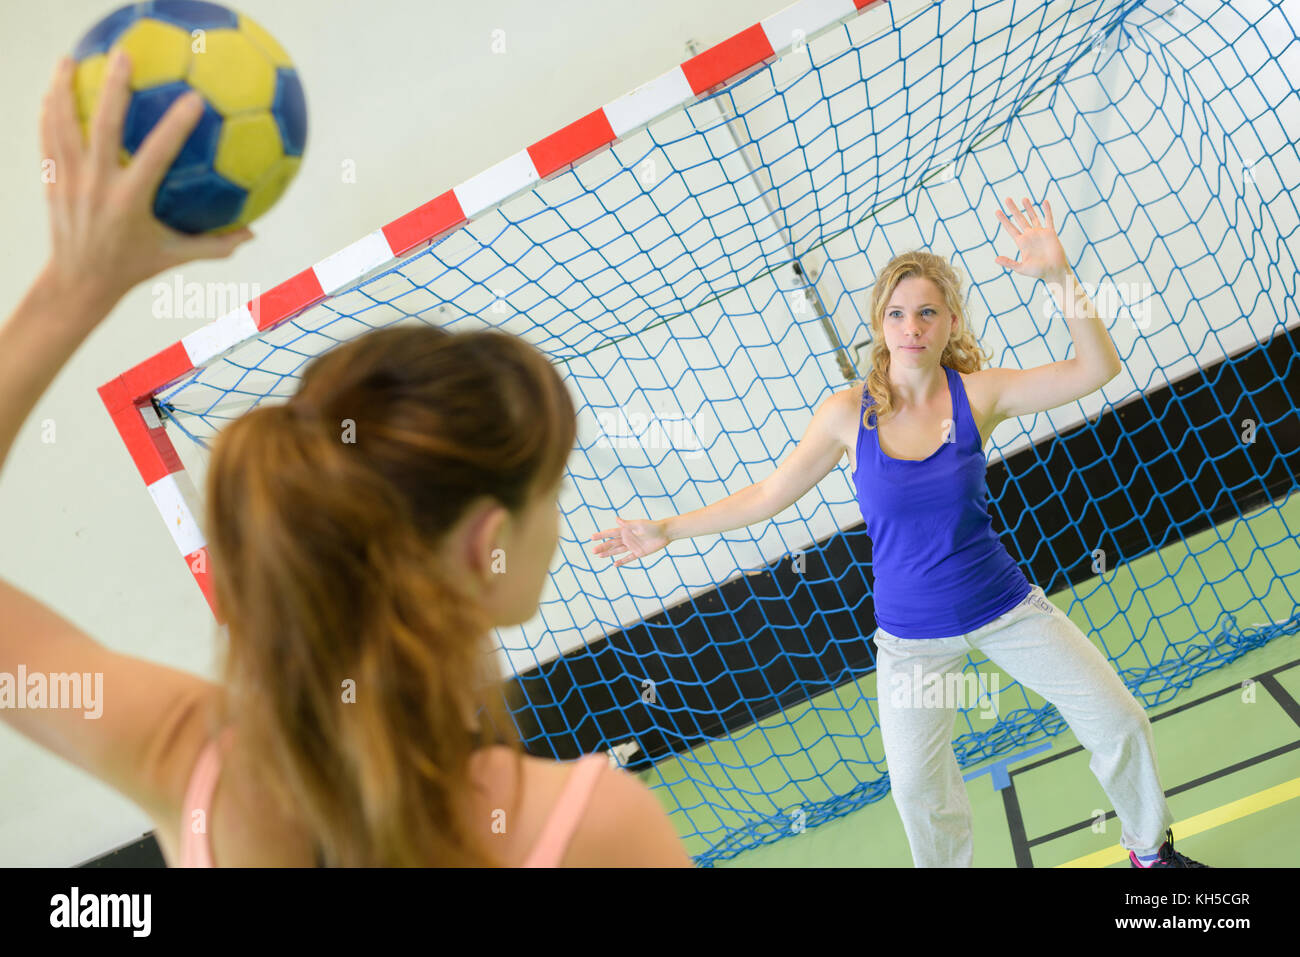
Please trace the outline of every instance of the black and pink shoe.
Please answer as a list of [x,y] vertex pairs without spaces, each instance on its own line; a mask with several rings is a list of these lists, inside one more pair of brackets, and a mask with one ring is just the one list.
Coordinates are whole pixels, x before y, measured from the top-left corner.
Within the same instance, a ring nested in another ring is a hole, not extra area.
[[1167,840],[1160,846],[1158,859],[1150,864],[1141,864],[1134,850],[1129,853],[1130,866],[1136,868],[1204,868],[1209,866],[1193,860],[1174,850],[1173,843],[1172,828],[1166,830]]

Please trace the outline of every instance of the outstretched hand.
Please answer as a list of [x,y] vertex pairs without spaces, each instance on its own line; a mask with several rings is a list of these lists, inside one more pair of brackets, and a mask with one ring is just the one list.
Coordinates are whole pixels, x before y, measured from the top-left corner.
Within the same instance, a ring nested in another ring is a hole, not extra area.
[[613,563],[615,568],[635,559],[644,557],[666,546],[668,541],[663,521],[645,520],[627,521],[617,517],[618,527],[595,533],[590,537],[594,540],[600,539],[602,543],[593,547],[593,554],[600,556],[611,556],[625,552],[629,554]]
[[1015,206],[1009,196],[1005,204],[1015,218],[1014,224],[1004,211],[999,210],[996,215],[1016,243],[1021,257],[1019,261],[1002,256],[994,258],[997,264],[1030,278],[1056,280],[1063,278],[1069,269],[1068,261],[1058,235],[1050,205],[1046,200],[1042,204],[1046,224],[1043,224],[1028,197],[1023,199],[1023,211]]
[[51,259],[44,272],[69,295],[92,306],[96,323],[133,286],[159,272],[191,260],[226,256],[253,235],[247,228],[219,235],[189,236],[164,226],[153,214],[154,197],[161,181],[202,114],[202,98],[192,91],[174,102],[125,166],[119,164],[124,118],[130,99],[128,57],[119,51],[110,61],[97,111],[91,122],[89,146],[85,144],[77,121],[73,93],[74,61],[61,57],[43,103],[40,128],[43,156],[54,163],[45,169],[51,228]]

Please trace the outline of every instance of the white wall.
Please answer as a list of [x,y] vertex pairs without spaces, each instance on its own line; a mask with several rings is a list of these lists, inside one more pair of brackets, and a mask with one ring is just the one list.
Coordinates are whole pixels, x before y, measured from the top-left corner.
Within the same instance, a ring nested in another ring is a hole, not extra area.
[[[684,60],[688,38],[710,46],[786,5],[780,0],[663,0],[634,4],[589,0],[452,2],[448,0],[242,0],[234,5],[271,31],[293,56],[306,88],[311,126],[304,166],[279,206],[254,227],[259,237],[226,262],[182,267],[184,281],[259,284],[264,290],[410,209]],[[190,319],[153,319],[148,284],[129,295],[72,360],[36,408],[14,446],[0,488],[0,576],[38,597],[111,648],[208,675],[213,653],[211,617],[98,399],[95,388],[203,323]],[[0,124],[10,145],[0,155],[0,189],[7,226],[0,235],[0,312],[9,313],[43,262],[48,248],[38,162],[37,113],[54,62],[95,21],[121,4],[91,0],[0,4],[0,36],[8,38],[0,65]],[[151,827],[146,817],[118,795],[6,729],[0,727],[0,865],[73,865],[137,837]],[[42,444],[39,426],[47,418],[55,421],[56,442]],[[506,53],[492,53],[492,31],[505,30]],[[356,183],[342,183],[343,161],[355,161]]]

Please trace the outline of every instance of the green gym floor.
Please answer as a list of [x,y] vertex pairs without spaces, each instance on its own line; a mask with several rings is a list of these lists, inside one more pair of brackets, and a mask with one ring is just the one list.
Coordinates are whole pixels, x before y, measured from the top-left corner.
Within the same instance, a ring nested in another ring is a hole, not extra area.
[[[1295,867],[1300,858],[1300,637],[1292,632],[1200,676],[1170,700],[1150,709],[1160,774],[1174,818],[1176,850],[1209,866]],[[1291,529],[1300,528],[1300,492],[1285,500],[1104,574],[1109,585],[1070,608],[1070,591],[1049,596],[1088,635],[1090,621],[1107,622],[1108,648],[1126,669],[1146,666],[1133,635],[1141,636],[1148,658],[1158,664],[1167,647],[1163,636],[1208,631],[1193,642],[1202,648],[1212,642],[1222,609],[1262,596],[1236,613],[1237,632],[1293,616],[1300,547]],[[841,759],[854,760],[859,775],[886,768],[874,716],[875,672],[857,681],[696,750],[688,759],[668,759],[642,775],[673,816],[692,856],[710,846],[693,831],[736,826],[742,819],[730,809],[741,798],[736,788],[776,794],[778,808],[846,792],[857,782]],[[973,814],[974,867],[1129,867],[1111,804],[1088,767],[1089,755],[1068,730],[963,769]],[[892,793],[840,817],[716,863],[717,867],[911,867],[911,856]],[[1022,690],[986,659],[979,671],[999,673],[999,711],[1023,707]],[[1003,763],[1010,782],[998,791],[990,768]],[[805,780],[798,792],[789,781],[809,778],[819,769],[828,784]],[[995,722],[972,711],[972,726],[981,731]],[[1129,608],[1127,627],[1116,615],[1116,601]],[[1081,582],[1075,594],[1090,594],[1098,582]],[[1026,690],[1031,706],[1040,707],[1044,700]],[[955,734],[966,730],[959,715]]]

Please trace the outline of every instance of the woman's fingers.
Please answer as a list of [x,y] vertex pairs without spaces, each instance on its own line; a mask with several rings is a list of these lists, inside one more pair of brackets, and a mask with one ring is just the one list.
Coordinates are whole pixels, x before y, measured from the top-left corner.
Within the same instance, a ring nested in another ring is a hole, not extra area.
[[593,547],[593,554],[600,557],[612,557],[627,551],[627,556],[615,561],[612,567],[617,567],[642,557],[645,553],[645,548],[636,541],[636,533],[627,527],[632,524],[621,518],[615,518],[620,526],[591,534],[591,540],[603,540]]
[[90,155],[92,168],[100,173],[116,168],[118,152],[122,145],[122,134],[125,115],[130,101],[130,62],[126,54],[119,50],[111,58],[106,72],[98,106],[92,122],[90,141]]
[[1006,215],[1001,210],[997,210],[996,216],[1011,235],[1016,239],[1021,235],[1019,230],[1014,226]]
[[252,232],[246,228],[223,234],[191,236],[176,233],[170,248],[174,266],[197,259],[212,258],[226,258],[240,245],[253,238]]
[[601,539],[593,548],[593,553],[597,555],[609,554],[614,550],[619,550],[626,547],[621,529],[616,529],[595,533],[591,536],[592,540]]
[[1006,197],[1006,204],[1015,218],[1016,225],[1023,231],[1031,228],[1029,223],[1010,197]]
[[39,142],[42,160],[53,160],[57,164],[60,159],[54,124],[53,107],[53,96],[59,82],[63,64],[61,59],[56,65],[48,87],[42,98],[39,128]]
[[1041,217],[1030,198],[1025,196],[1022,201],[1022,207],[1017,208],[1009,196],[1005,201],[1015,219],[1014,225],[1003,210],[998,210],[996,215],[1013,237],[1019,239],[1022,233],[1034,229],[1048,228],[1055,232],[1056,227],[1050,204],[1046,200],[1041,204],[1043,213]]
[[[1056,225],[1050,203],[1045,200],[1041,203],[1041,214],[1029,197],[1023,197],[1021,208],[1017,209],[1009,197],[1005,201],[1014,216],[1019,229],[1012,225],[1006,214],[1001,211],[997,212],[998,217],[1015,238],[1023,260],[1018,262],[1003,256],[995,256],[995,263],[1022,275],[1032,277],[1040,275],[1043,269],[1054,268],[1059,257],[1059,245],[1056,241]],[[1025,237],[1026,232],[1047,230],[1052,236],[1044,236],[1039,231]]]
[[76,66],[70,58],[62,56],[56,65],[54,77],[45,100],[42,118],[42,130],[49,157],[54,160],[52,185],[62,182],[67,187],[76,181],[81,150],[81,135],[76,119],[71,80]]
[[624,553],[628,553],[626,557],[615,562],[616,566],[642,556],[641,550],[633,545],[621,540],[596,545],[593,549],[593,554],[599,557],[611,557]]
[[1028,197],[1024,197],[1023,202],[1026,212],[1028,220],[1033,228],[1041,228],[1041,224],[1037,213],[1034,208],[1032,203]]
[[174,101],[163,116],[146,137],[136,153],[128,171],[133,180],[133,186],[153,196],[171,164],[179,153],[185,141],[196,125],[204,110],[202,97],[191,90]]
[[40,131],[40,144],[42,168],[42,181],[52,187],[57,181],[63,162],[63,158],[54,127],[52,96],[47,92],[42,101],[39,127]]

